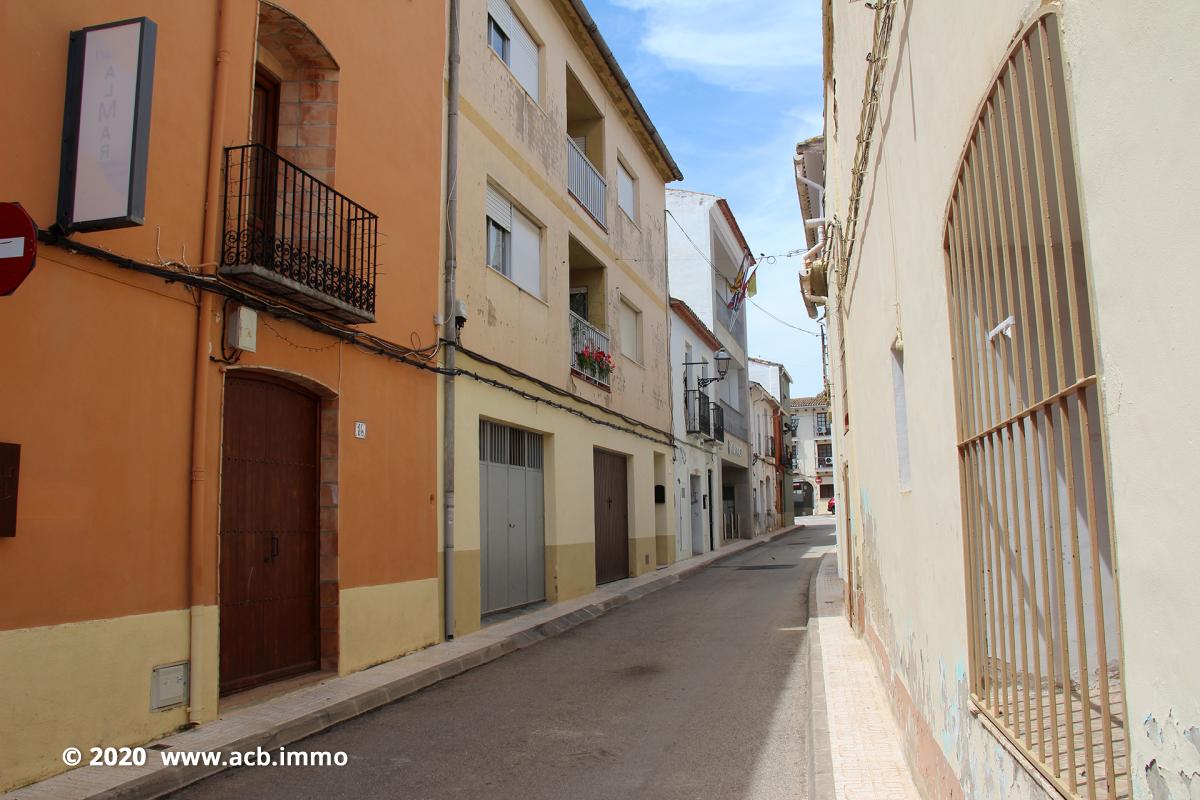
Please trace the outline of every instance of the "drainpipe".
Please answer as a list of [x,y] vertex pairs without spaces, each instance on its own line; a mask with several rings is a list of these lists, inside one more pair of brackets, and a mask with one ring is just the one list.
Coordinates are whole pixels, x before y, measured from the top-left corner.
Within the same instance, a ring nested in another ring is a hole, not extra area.
[[[208,410],[207,405],[210,368],[209,361],[215,296],[210,292],[200,292],[194,362],[191,456],[188,576],[189,616],[189,721],[195,723],[205,719],[204,695],[195,690],[201,683],[206,641],[200,610],[206,588],[215,576],[206,572],[205,555],[206,454]],[[206,273],[215,272],[218,250],[216,227],[221,208],[222,159],[231,19],[227,0],[218,0],[218,32],[209,138],[209,156],[203,217],[201,270]]]
[[456,347],[458,328],[455,316],[456,286],[456,189],[458,150],[459,95],[459,0],[450,0],[448,27],[448,87],[446,153],[446,208],[444,286],[443,316],[445,348],[443,386],[443,546],[444,633],[447,640],[453,640],[455,633],[454,511],[455,471],[455,383]]

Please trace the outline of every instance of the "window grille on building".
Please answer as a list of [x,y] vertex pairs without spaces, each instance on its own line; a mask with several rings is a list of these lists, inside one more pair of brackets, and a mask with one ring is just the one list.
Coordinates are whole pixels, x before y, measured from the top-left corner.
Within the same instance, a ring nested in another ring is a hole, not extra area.
[[1127,738],[1109,511],[1109,481],[1098,401],[1097,357],[1057,14],[1045,11],[1013,46],[972,127],[948,209],[945,240],[956,393],[973,702],[1064,794],[1087,799],[1130,797]]

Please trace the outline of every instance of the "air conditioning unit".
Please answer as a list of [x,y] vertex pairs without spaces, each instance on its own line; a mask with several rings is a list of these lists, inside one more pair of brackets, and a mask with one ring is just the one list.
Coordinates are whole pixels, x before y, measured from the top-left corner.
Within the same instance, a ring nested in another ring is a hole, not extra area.
[[828,467],[833,467],[833,457],[828,456],[821,459],[821,465]]

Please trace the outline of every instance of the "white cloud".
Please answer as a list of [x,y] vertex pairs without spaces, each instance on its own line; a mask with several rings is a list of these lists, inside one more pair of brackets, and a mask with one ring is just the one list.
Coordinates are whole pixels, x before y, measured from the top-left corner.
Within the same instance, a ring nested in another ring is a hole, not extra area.
[[693,73],[705,81],[738,90],[765,91],[794,77],[791,73],[797,68],[819,64],[821,59],[820,10],[816,0],[641,0],[614,0],[615,4],[644,13],[646,28],[640,47],[672,68]]

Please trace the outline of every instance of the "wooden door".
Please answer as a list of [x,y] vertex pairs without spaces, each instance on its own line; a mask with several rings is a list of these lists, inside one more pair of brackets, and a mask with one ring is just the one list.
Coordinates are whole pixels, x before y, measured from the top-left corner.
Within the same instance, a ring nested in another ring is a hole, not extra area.
[[220,692],[226,694],[319,667],[318,580],[319,537],[318,502],[318,400],[298,388],[260,376],[231,374],[226,378],[222,462],[220,530]]
[[275,251],[274,241],[278,226],[276,216],[279,205],[279,169],[273,155],[277,150],[280,91],[280,82],[261,67],[256,70],[252,109],[251,143],[264,146],[269,153],[255,149],[251,151],[250,184],[247,206],[252,219],[252,230],[261,248],[260,257],[270,259]]
[[627,477],[627,465],[625,456],[594,449],[595,540],[596,558],[596,581],[598,585],[629,577]]

